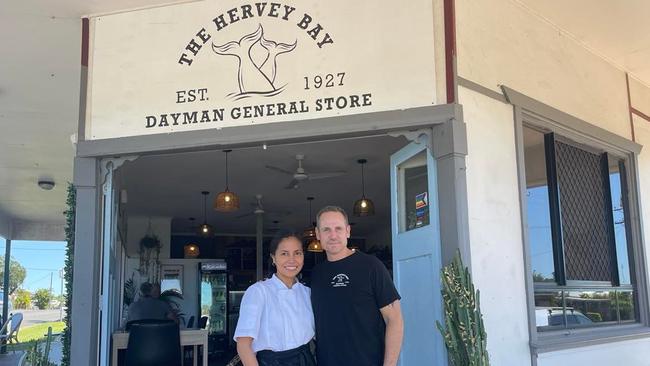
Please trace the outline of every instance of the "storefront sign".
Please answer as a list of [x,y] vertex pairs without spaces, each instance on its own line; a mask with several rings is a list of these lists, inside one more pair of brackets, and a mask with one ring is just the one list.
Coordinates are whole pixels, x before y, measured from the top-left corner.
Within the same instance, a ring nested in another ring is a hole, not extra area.
[[176,132],[308,119],[409,108],[435,104],[435,89],[432,11],[431,0],[417,0],[400,3],[387,0],[363,1],[313,1],[294,2],[205,1],[166,6],[92,18],[86,139],[99,139]]

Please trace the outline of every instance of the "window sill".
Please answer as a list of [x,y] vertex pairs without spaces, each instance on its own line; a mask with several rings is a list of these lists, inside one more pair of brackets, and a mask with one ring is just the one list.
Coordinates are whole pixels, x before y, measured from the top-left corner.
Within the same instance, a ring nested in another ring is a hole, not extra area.
[[539,333],[536,341],[530,343],[532,354],[538,354],[569,349],[616,342],[645,338],[650,338],[650,327],[639,324],[624,325],[598,328],[582,329],[575,329],[559,331]]

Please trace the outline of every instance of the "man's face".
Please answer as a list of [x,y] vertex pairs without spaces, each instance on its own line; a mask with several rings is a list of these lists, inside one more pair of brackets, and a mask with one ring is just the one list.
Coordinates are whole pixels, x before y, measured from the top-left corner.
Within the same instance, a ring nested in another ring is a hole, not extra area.
[[335,256],[343,251],[347,246],[347,240],[350,236],[350,226],[346,224],[344,216],[338,212],[325,212],[320,216],[319,223],[316,232],[317,237],[320,241],[323,248],[328,256]]

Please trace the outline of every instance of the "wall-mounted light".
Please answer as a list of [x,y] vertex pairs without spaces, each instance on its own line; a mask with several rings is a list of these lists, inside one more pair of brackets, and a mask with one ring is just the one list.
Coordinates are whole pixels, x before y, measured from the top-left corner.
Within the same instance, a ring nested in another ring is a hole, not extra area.
[[55,182],[50,180],[39,180],[38,183],[38,185],[41,189],[46,190],[52,190],[55,186]]

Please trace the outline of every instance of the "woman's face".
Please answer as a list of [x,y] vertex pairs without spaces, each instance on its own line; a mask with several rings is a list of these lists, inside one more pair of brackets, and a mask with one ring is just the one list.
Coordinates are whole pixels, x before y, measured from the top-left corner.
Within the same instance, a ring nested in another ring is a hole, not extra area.
[[272,257],[277,270],[277,274],[287,278],[295,278],[302,269],[304,262],[304,256],[302,244],[296,237],[288,237],[280,241],[276,250]]

